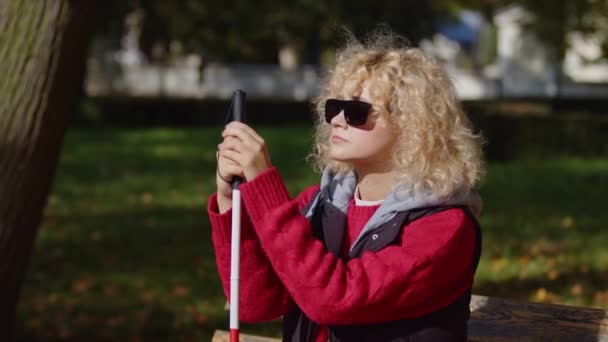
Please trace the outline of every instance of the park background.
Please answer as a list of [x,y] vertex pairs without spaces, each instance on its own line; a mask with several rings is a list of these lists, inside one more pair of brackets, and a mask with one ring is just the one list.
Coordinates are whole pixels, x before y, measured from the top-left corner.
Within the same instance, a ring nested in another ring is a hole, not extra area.
[[[34,251],[20,256],[26,263],[15,319],[17,341],[57,340],[209,340],[214,330],[227,328],[228,316],[210,241],[210,227],[206,213],[207,198],[215,191],[215,154],[233,90],[241,88],[249,94],[248,111],[251,124],[267,140],[273,164],[279,169],[292,196],[319,179],[305,159],[311,150],[313,117],[309,103],[338,44],[342,24],[360,36],[384,24],[445,63],[465,108],[486,141],[484,149],[488,172],[479,190],[483,198],[483,251],[473,293],[527,301],[608,308],[608,214],[603,205],[608,185],[608,99],[608,2],[588,0],[568,1],[445,0],[435,1],[340,1],[298,0],[283,2],[141,0],[105,3],[91,8],[56,9],[61,1],[20,6],[18,1],[0,1],[9,14],[60,11],[88,18],[87,53],[73,70],[78,85],[59,144],[57,167],[37,175],[53,179],[38,225],[33,230]],[[0,14],[0,32],[22,32],[25,38],[45,21],[23,20],[19,24]],[[245,324],[243,331],[275,336],[281,332],[277,322],[265,324]],[[20,94],[2,89],[3,103]],[[0,64],[10,74],[10,57]],[[8,233],[0,236],[5,247]]]

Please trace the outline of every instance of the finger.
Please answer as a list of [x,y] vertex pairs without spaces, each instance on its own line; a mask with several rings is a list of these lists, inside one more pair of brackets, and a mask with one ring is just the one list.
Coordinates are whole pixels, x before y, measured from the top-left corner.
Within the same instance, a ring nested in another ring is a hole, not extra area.
[[242,153],[249,154],[253,156],[258,155],[261,153],[264,154],[264,158],[268,161],[269,158],[266,158],[265,154],[268,154],[267,147],[264,141],[260,142],[256,140],[250,135],[239,128],[227,127],[226,134],[231,134],[235,132],[240,135],[233,140],[230,146]]
[[238,153],[241,153],[243,149],[242,146],[242,142],[236,138],[232,137],[231,138],[226,140],[218,145],[217,153],[217,159],[221,158],[221,152],[224,151],[230,150],[234,151]]
[[239,126],[232,126],[228,125],[224,130],[221,135],[224,137],[232,136],[237,138],[243,142],[250,145],[259,145],[263,143],[258,140],[262,138],[257,138],[248,131]]
[[240,166],[240,164],[232,160],[227,158],[224,156],[220,156],[219,159],[218,163],[218,167],[222,167],[228,165],[235,165]]
[[239,141],[241,140],[236,137],[232,136],[225,136],[227,137],[223,137],[222,140],[218,145],[218,149],[223,145],[228,142],[233,141]]
[[226,139],[226,142],[221,144],[218,147],[220,151],[233,151],[241,154],[241,159],[240,157],[239,162],[243,167],[248,159],[252,159],[261,152],[266,162],[269,162],[269,158],[267,155],[267,151],[262,144],[254,143],[250,143],[244,142],[236,138],[232,137],[230,139]]
[[234,136],[230,135],[229,135],[225,137],[224,136],[222,143],[230,141],[240,141],[240,139]]
[[242,151],[243,147],[243,142],[237,138],[230,136],[229,135],[222,143],[218,145],[218,150],[229,150]]
[[218,175],[222,178],[226,180],[231,180],[235,177],[243,177],[243,173],[241,168],[239,166],[235,165],[227,165],[217,169]]
[[230,126],[226,126],[223,131],[221,136],[225,138],[225,139],[230,138],[234,138],[239,140],[242,141],[250,143],[257,143],[257,139],[256,141],[248,132],[239,127]]
[[252,128],[246,124],[236,121],[232,121],[226,126],[234,127],[240,129],[241,129],[247,133],[254,139],[259,143],[263,143],[263,138]]
[[264,153],[264,157],[267,165],[271,165],[270,155],[269,154],[267,149],[265,149]]
[[240,153],[236,151],[232,150],[221,150],[220,153],[220,158],[224,158],[235,164],[239,166],[242,166],[243,159],[243,155]]

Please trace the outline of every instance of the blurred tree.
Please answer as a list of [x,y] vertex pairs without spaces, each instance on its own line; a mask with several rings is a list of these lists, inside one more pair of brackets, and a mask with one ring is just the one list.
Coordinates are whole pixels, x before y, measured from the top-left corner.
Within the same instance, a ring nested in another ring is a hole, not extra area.
[[356,34],[363,34],[370,31],[380,23],[385,23],[389,25],[393,31],[403,35],[409,39],[412,44],[416,44],[423,38],[433,33],[436,21],[444,16],[453,14],[450,10],[450,2],[444,1],[408,1],[390,0],[380,1],[357,0],[353,1],[342,1],[339,14],[339,18],[340,22],[354,28]]
[[[554,50],[556,58],[562,58],[567,46],[567,34],[573,30],[579,30],[586,33],[600,33],[600,39],[608,53],[608,2],[597,0],[458,0],[412,1],[386,0],[382,1],[352,0],[323,1],[319,0],[262,0],[255,2],[243,0],[212,1],[208,0],[131,0],[111,2],[111,19],[105,25],[102,35],[120,35],[126,14],[136,8],[142,8],[144,12],[143,31],[141,37],[141,46],[147,56],[170,60],[174,49],[200,54],[207,61],[262,63],[276,63],[279,49],[287,45],[299,51],[307,63],[317,63],[322,50],[334,47],[340,26],[345,25],[359,35],[368,32],[379,24],[386,24],[394,31],[408,37],[413,44],[434,32],[434,25],[437,21],[457,14],[460,9],[467,8],[481,11],[489,22],[497,11],[506,6],[518,4],[529,10],[537,18],[527,26]],[[120,41],[118,36],[113,41]]]
[[356,34],[367,32],[381,23],[386,24],[395,31],[406,36],[415,44],[422,37],[432,32],[433,21],[446,12],[446,1],[410,1],[388,0],[381,2],[365,0],[337,1],[307,0],[262,0],[255,2],[240,0],[217,1],[189,0],[176,1],[168,0],[133,0],[127,5],[123,2],[114,2],[113,13],[123,19],[127,10],[139,7],[144,9],[145,16],[142,37],[142,48],[148,57],[161,46],[167,59],[171,56],[172,41],[178,42],[183,51],[201,54],[208,61],[264,63],[276,63],[279,49],[287,45],[299,51],[308,63],[318,62],[318,56],[323,49],[333,46],[340,26],[344,25],[351,28]]
[[[528,0],[523,5],[534,14],[535,19],[529,26],[536,32],[540,39],[548,44],[554,51],[558,60],[562,60],[568,46],[567,35],[573,31],[579,31],[587,34],[594,33],[599,33],[608,38],[608,26],[606,22],[608,19],[608,1],[586,0],[579,0],[575,1],[569,0]],[[606,39],[603,39],[604,46],[604,50],[607,51]]]
[[0,72],[3,76],[0,85],[0,155],[0,280],[0,340],[9,341],[13,339],[17,301],[28,261],[52,182],[69,113],[75,106],[84,69],[87,43],[95,19],[99,14],[101,1],[39,0],[0,0]]

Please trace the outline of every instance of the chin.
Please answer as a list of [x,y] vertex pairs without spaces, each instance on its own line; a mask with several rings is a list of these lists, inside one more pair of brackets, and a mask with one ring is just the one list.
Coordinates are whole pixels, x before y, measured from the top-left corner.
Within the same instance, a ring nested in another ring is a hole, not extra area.
[[351,163],[359,161],[364,161],[369,160],[376,157],[379,151],[373,151],[363,148],[365,147],[354,148],[351,146],[332,146],[329,151],[329,155],[332,159],[340,162]]
[[329,154],[332,159],[341,162],[346,162],[352,159],[350,155],[350,153],[344,153],[344,151],[331,151]]
[[331,159],[332,159],[339,162],[347,163],[351,163],[356,161],[360,159],[358,156],[350,155],[352,154],[338,153],[331,153],[330,155]]

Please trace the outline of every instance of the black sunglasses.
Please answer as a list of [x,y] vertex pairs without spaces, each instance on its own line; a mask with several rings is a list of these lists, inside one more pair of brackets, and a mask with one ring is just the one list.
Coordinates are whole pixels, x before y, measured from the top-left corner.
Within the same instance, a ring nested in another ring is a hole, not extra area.
[[372,105],[364,101],[352,100],[327,99],[325,103],[325,119],[327,123],[330,123],[332,119],[343,111],[346,123],[351,126],[361,126],[365,124],[369,115]]

